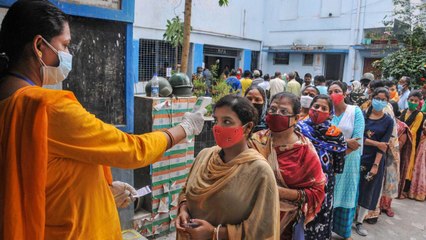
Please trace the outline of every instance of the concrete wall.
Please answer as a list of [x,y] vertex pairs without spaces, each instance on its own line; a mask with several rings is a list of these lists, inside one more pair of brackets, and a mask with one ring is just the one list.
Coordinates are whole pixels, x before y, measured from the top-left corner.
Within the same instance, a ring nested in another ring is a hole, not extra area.
[[[212,45],[231,47],[243,49],[260,50],[260,43],[263,37],[262,33],[263,23],[263,1],[251,0],[232,0],[228,7],[219,7],[217,0],[193,0],[192,13],[192,24],[193,31],[191,35],[191,42]],[[136,0],[135,6],[134,38],[163,39],[163,34],[165,30],[166,21],[177,15],[183,20],[184,4],[185,0],[161,0],[157,1],[147,0]]]
[[302,78],[305,73],[310,73],[314,76],[315,75],[323,74],[324,69],[323,66],[324,59],[323,54],[314,54],[314,62],[311,66],[303,65],[303,54],[295,53],[294,54],[290,54],[289,63],[288,65],[277,64],[277,65],[273,64],[273,54],[265,54],[263,61],[266,63],[262,67],[264,73],[268,73],[273,75],[277,70],[283,73],[287,73],[291,71],[297,71]]
[[[362,43],[360,42],[363,37],[363,30],[367,28],[372,28],[383,27],[382,21],[385,15],[391,15],[393,8],[392,0],[353,0],[349,1],[343,0],[270,0],[265,2],[265,9],[264,39],[263,48],[289,49],[294,45],[306,47],[321,45],[328,49],[345,49],[350,51],[345,57],[344,80],[358,79],[362,74],[362,56],[350,46]],[[316,72],[323,71],[324,67],[324,61],[318,62],[323,66],[303,66],[302,58],[302,54],[291,54],[289,65],[273,65],[273,53],[263,52],[262,61],[262,67],[269,72],[277,70],[285,72],[295,70],[300,73],[309,72]]]

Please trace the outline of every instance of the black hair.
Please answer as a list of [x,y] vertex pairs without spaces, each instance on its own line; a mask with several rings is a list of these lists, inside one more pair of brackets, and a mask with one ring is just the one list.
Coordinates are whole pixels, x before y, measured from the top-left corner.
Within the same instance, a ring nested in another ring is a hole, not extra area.
[[344,94],[347,92],[347,85],[344,84],[340,81],[334,81],[328,86],[328,90],[329,90],[331,86],[335,85],[339,86],[342,90]]
[[314,89],[317,93],[319,96],[320,92],[317,87],[309,85],[310,86],[306,86],[302,91],[302,94],[306,89],[310,88]]
[[0,71],[5,69],[19,62],[27,44],[32,42],[35,36],[40,35],[48,42],[54,37],[60,35],[63,31],[65,22],[69,22],[69,17],[61,10],[47,0],[35,0],[31,1],[27,0],[19,0],[10,7],[3,20],[0,31],[0,51],[8,60],[8,65],[6,61],[0,67]]
[[243,76],[245,78],[249,78],[251,76],[251,72],[249,70],[245,70]]
[[[330,85],[335,81],[331,80],[327,80],[326,82],[326,86],[328,87],[332,86]],[[342,84],[343,84],[343,83],[342,82]]]
[[380,88],[386,87],[385,86],[384,81],[380,80],[372,80],[369,84],[369,88],[374,91],[375,89]]
[[395,81],[389,80],[388,81],[384,81],[385,86],[389,88],[393,86],[396,86],[397,84]]
[[312,78],[312,75],[310,73],[306,73],[304,76],[304,77],[308,77]]
[[266,95],[265,90],[261,87],[257,85],[251,85],[246,91],[244,94],[244,96],[247,96],[248,92],[250,92],[250,91],[255,89],[258,90],[262,97],[264,102],[268,101],[266,99]]
[[258,72],[259,70],[260,76],[258,77],[262,77],[263,75],[263,71],[259,69]]
[[[372,95],[372,99],[376,96],[381,93],[384,93],[388,101],[389,101],[390,97],[389,90],[384,87],[377,87],[379,88],[375,88],[373,93]],[[366,118],[370,118],[368,117],[370,116],[372,112],[373,106],[371,105],[368,109],[366,114]],[[372,82],[375,81],[374,79]]]
[[231,70],[229,75],[232,76],[236,76],[237,74],[237,72],[233,69]]
[[418,97],[420,101],[421,100],[423,99],[423,95],[421,91],[422,90],[414,90],[412,91],[411,91],[408,97],[408,99],[412,97]]
[[399,118],[401,114],[400,110],[399,112],[399,107],[398,102],[392,100],[389,102],[392,106],[395,117]]
[[280,100],[283,98],[289,99],[292,105],[293,114],[299,114],[301,110],[301,106],[299,98],[295,95],[291,93],[287,92],[282,92],[275,94],[271,99],[271,103],[275,100]]
[[276,78],[280,76],[281,74],[282,76],[281,72],[277,71],[277,73],[276,71],[274,77]]
[[216,103],[213,110],[214,113],[217,108],[220,108],[226,106],[232,109],[233,112],[235,112],[242,123],[242,125],[244,125],[250,122],[253,122],[255,126],[256,125],[258,121],[258,114],[256,109],[248,99],[237,95],[230,94],[223,97]]
[[313,80],[321,83],[325,83],[326,81],[324,76],[322,75],[317,75],[313,78],[315,79]]
[[385,94],[388,101],[389,101],[390,97],[389,91],[384,87],[378,87],[380,88],[375,88],[373,94],[372,93],[372,98],[373,98],[378,95],[378,94],[383,93]]
[[270,75],[269,74],[265,74],[264,76],[264,80],[267,81],[271,80],[270,79]]
[[310,107],[311,108],[315,102],[316,102],[320,99],[323,99],[327,101],[329,108],[329,112],[331,112],[333,108],[333,103],[331,99],[328,95],[322,94],[315,96],[312,101]]

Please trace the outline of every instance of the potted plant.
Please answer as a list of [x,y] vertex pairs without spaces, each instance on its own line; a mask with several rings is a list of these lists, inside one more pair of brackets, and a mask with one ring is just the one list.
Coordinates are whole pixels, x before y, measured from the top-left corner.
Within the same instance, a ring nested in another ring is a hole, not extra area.
[[362,44],[366,45],[370,45],[372,41],[371,34],[373,33],[369,32],[367,33],[366,33],[364,38],[362,40]]

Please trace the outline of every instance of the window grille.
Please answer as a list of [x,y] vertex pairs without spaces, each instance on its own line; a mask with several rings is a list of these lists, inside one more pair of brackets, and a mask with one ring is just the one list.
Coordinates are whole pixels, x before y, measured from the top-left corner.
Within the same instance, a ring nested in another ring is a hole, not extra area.
[[[161,40],[140,39],[139,56],[139,81],[149,81],[156,72],[159,76],[166,77],[166,69],[169,68],[176,69],[176,64],[181,62],[182,47],[180,45],[177,50],[169,43],[165,41]],[[176,60],[176,53],[177,55],[177,63]]]
[[308,66],[312,66],[313,64],[314,55],[312,54],[303,54],[303,65]]
[[289,53],[275,53],[274,56],[274,64],[277,65],[288,65],[289,63]]

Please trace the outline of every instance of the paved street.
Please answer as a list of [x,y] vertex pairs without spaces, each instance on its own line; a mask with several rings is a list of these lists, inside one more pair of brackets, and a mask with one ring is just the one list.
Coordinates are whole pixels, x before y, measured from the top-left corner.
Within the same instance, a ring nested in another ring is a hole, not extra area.
[[[395,213],[395,217],[390,218],[385,215],[381,215],[377,224],[374,225],[364,224],[369,233],[368,237],[362,237],[358,235],[353,230],[353,240],[365,240],[369,239],[382,240],[417,240],[426,239],[426,233],[425,229],[426,223],[426,202],[420,202],[406,199],[408,200],[394,200],[393,205]],[[175,234],[173,233],[167,236],[156,239],[163,240],[170,240],[175,239]],[[336,237],[332,239],[337,240],[342,238]]]

